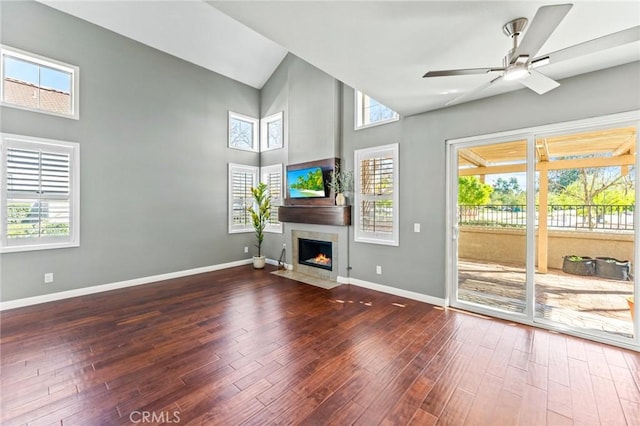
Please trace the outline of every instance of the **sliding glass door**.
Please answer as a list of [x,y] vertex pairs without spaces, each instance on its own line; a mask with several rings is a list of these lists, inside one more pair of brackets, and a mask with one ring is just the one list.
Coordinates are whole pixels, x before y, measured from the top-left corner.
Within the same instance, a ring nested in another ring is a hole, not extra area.
[[527,141],[520,139],[486,143],[469,143],[456,147],[457,177],[456,213],[457,245],[457,301],[464,305],[469,305],[477,309],[517,314],[526,314],[526,245],[527,233],[526,220],[527,204],[526,200],[527,186],[526,169]]
[[471,311],[563,331],[597,340],[640,349],[640,340],[632,319],[632,303],[638,295],[634,279],[637,271],[636,254],[639,215],[635,208],[637,200],[636,187],[638,120],[628,113],[601,119],[547,126],[512,133],[449,141],[449,244],[450,250],[449,299],[452,306]]
[[536,135],[535,148],[540,154],[536,156],[536,203],[538,218],[536,223],[537,245],[536,254],[537,258],[535,320],[558,329],[576,329],[595,336],[633,338],[634,332],[628,300],[634,293],[634,282],[631,268],[635,263],[635,245],[636,238],[634,217],[636,186],[635,150],[637,129],[635,125],[616,125],[612,126]]

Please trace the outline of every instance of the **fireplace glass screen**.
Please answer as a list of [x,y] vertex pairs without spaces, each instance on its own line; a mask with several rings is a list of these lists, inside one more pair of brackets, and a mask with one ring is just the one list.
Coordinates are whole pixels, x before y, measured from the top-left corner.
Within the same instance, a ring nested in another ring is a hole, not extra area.
[[298,238],[298,263],[327,270],[332,270],[332,243],[329,241],[323,241]]

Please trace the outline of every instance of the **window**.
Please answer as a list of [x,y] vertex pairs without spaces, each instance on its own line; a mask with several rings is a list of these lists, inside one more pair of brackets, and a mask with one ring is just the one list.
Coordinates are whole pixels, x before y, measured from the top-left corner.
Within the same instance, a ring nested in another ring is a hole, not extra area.
[[79,246],[79,145],[75,143],[47,140],[7,134],[2,134],[2,141],[1,210],[1,252],[10,252]]
[[253,166],[242,165],[230,163],[229,166],[229,233],[251,232],[253,229],[250,212],[247,210],[253,203],[253,198],[251,188],[257,185],[258,179],[258,168]]
[[276,165],[261,167],[261,182],[264,182],[268,187],[270,196],[272,197],[271,204],[271,218],[265,229],[265,232],[283,233],[282,223],[278,221],[278,207],[283,205],[283,167],[281,163]]
[[398,177],[398,144],[389,145],[355,151],[355,211],[355,241],[389,245],[399,246]]
[[283,131],[283,112],[279,112],[279,113],[266,117],[261,120],[261,151],[266,151],[285,147],[284,146]]
[[258,152],[258,120],[256,119],[229,111],[228,138],[228,146],[231,148]]
[[74,66],[6,46],[0,46],[1,59],[0,64],[2,77],[1,96],[3,105],[78,119],[79,115],[78,104],[79,68]]
[[399,114],[365,94],[359,91],[356,91],[355,110],[355,128],[358,129],[393,122],[399,120]]

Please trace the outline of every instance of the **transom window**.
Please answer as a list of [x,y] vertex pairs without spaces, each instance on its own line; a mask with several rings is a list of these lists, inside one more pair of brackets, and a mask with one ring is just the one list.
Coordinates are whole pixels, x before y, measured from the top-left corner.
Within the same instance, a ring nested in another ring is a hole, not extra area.
[[250,117],[230,111],[229,110],[228,137],[228,147],[237,149],[257,152],[259,150],[258,143],[259,134],[258,133],[258,119]]
[[79,245],[79,145],[75,143],[32,138],[23,136],[2,134],[2,174],[1,179],[2,203],[1,214],[2,220],[1,239],[1,248],[3,252],[34,250],[52,248],[73,247]]
[[281,148],[284,146],[284,141],[283,112],[280,112],[264,118],[260,120],[261,124],[261,151],[266,151]]
[[78,106],[78,85],[79,71],[78,67],[67,64],[7,46],[0,46],[2,76],[1,97],[3,105],[78,119],[79,115]]
[[399,114],[391,109],[365,94],[359,91],[356,91],[355,108],[355,128],[357,129],[393,122],[399,120]]

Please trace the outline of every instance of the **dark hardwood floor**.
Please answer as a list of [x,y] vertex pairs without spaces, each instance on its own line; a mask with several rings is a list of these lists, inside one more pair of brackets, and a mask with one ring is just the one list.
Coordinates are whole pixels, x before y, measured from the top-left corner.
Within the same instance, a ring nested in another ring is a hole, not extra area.
[[325,291],[246,266],[116,291],[1,312],[1,424],[6,425],[104,425],[164,423],[222,425],[246,424],[363,425],[441,424],[460,425],[640,425],[640,354],[541,330],[441,308],[348,285]]

